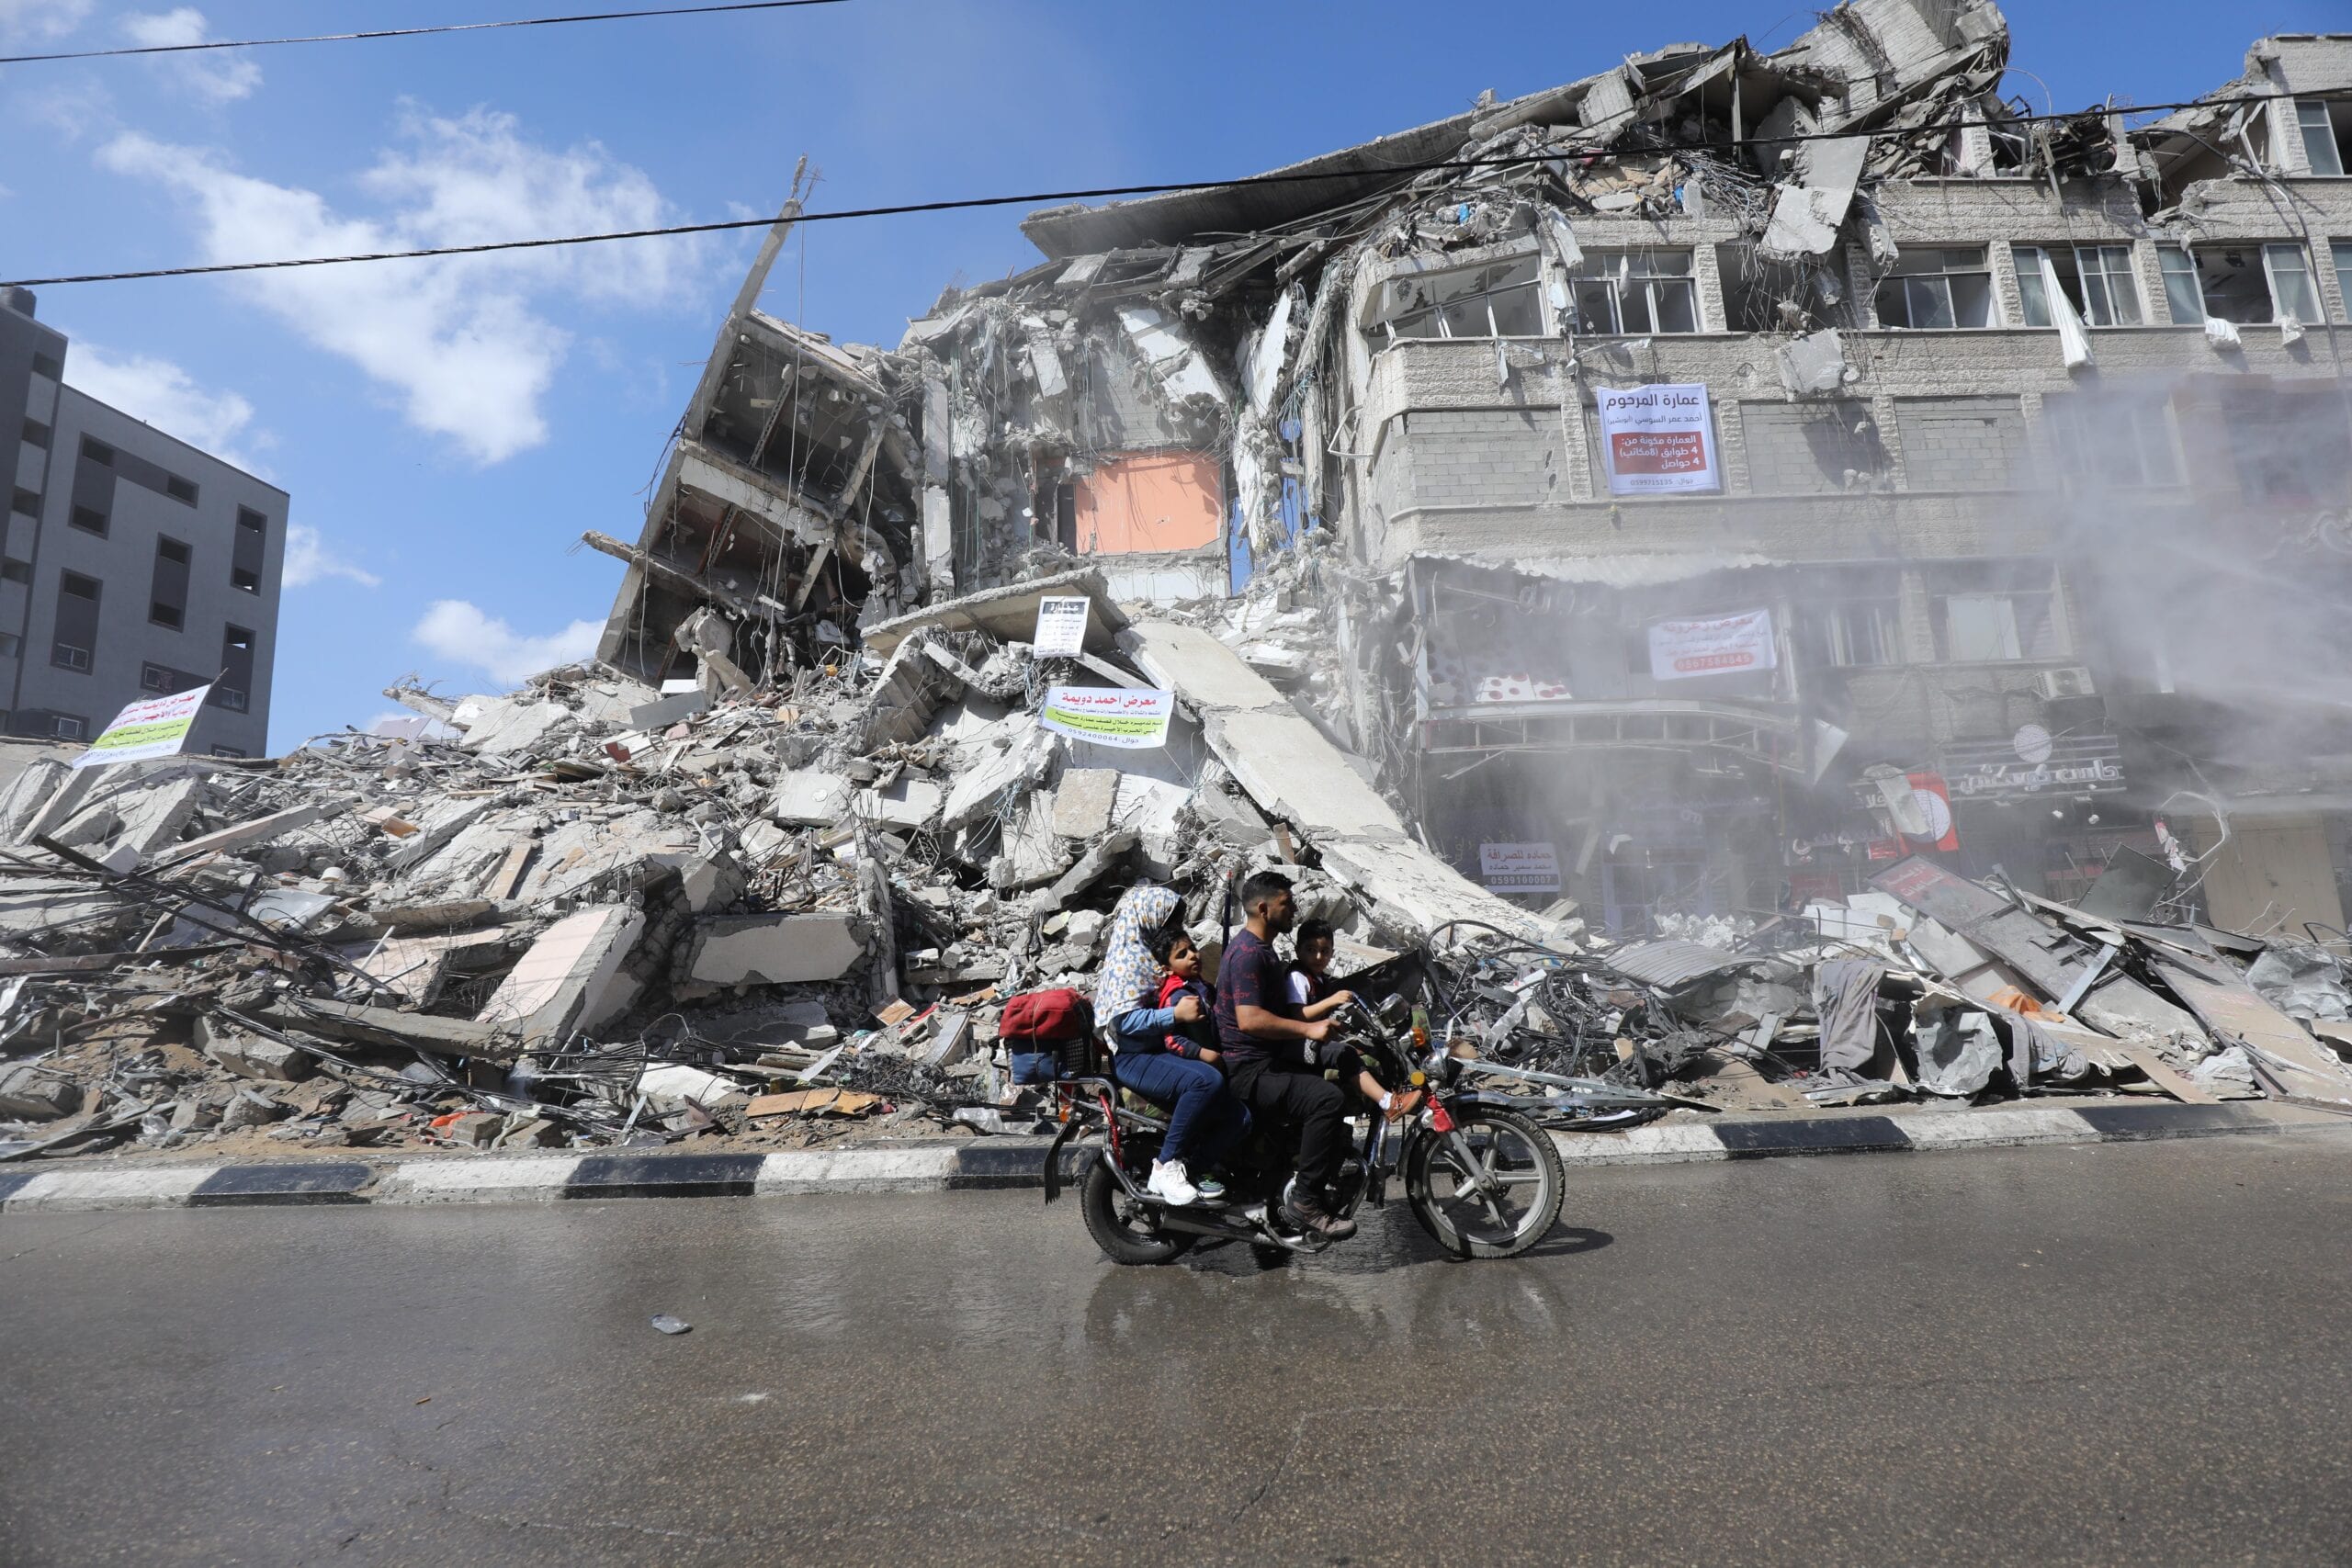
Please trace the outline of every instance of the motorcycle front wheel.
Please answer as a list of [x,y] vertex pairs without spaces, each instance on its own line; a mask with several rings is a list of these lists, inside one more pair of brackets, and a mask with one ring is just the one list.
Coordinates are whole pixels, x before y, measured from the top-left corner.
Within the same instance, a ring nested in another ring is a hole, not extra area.
[[1469,1106],[1455,1112],[1456,1128],[1453,1134],[1423,1133],[1407,1153],[1403,1173],[1405,1194],[1416,1219],[1439,1244],[1458,1258],[1492,1259],[1518,1256],[1548,1234],[1558,1218],[1565,1194],[1565,1167],[1548,1134],[1521,1114],[1498,1108]]
[[1169,1262],[1185,1251],[1195,1238],[1191,1234],[1159,1231],[1122,1214],[1124,1192],[1102,1151],[1094,1150],[1079,1184],[1080,1205],[1089,1233],[1104,1255],[1122,1266],[1146,1266]]

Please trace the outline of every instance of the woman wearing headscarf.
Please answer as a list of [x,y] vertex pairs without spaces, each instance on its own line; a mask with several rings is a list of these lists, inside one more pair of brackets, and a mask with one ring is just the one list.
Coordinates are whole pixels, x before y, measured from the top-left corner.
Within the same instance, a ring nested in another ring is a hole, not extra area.
[[1193,1163],[1204,1167],[1238,1135],[1245,1122],[1216,1066],[1201,1059],[1201,1047],[1171,1030],[1204,1017],[1198,997],[1181,996],[1170,1006],[1158,1006],[1162,967],[1152,954],[1153,941],[1176,917],[1182,901],[1171,888],[1141,883],[1124,895],[1114,913],[1105,957],[1095,993],[1095,1015],[1110,1027],[1116,1047],[1112,1074],[1119,1084],[1168,1111],[1169,1123],[1159,1157],[1153,1162],[1146,1190],[1175,1206],[1188,1205],[1202,1196],[1220,1197],[1223,1188],[1205,1177],[1196,1185],[1189,1171]]

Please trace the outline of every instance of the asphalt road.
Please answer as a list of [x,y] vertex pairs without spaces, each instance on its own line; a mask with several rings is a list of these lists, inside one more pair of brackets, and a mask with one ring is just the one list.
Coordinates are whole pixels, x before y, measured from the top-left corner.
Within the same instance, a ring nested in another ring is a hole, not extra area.
[[[1264,1272],[1231,1247],[1154,1271],[1102,1264],[1071,1209],[1028,1194],[7,1216],[0,1228],[0,1562],[56,1563],[1285,1562],[2352,1562],[2352,1134],[1576,1172],[1564,1227],[1524,1260],[1457,1265],[1433,1253],[1400,1208],[1325,1258]],[[694,1325],[671,1337],[648,1324],[664,1311]]]

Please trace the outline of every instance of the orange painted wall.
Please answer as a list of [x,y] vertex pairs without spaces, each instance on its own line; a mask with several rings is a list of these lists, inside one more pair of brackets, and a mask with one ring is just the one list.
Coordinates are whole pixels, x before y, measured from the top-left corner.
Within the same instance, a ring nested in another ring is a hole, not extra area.
[[1220,538],[1223,507],[1220,462],[1216,457],[1193,454],[1156,454],[1111,458],[1098,464],[1091,476],[1074,484],[1077,548],[1082,554],[1181,551],[1209,546]]

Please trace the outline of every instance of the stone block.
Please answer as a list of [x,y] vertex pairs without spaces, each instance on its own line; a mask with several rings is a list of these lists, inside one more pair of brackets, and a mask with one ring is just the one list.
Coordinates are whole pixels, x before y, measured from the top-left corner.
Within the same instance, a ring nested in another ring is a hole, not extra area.
[[864,959],[866,947],[854,917],[847,913],[825,912],[786,915],[760,914],[712,918],[698,921],[685,942],[684,974],[689,980],[714,985],[808,983],[839,979]]
[[1055,789],[1052,826],[1055,832],[1061,837],[1091,842],[1109,829],[1122,778],[1117,769],[1066,769]]
[[861,819],[884,827],[912,830],[923,829],[939,818],[945,793],[937,785],[922,780],[901,778],[888,789],[859,791],[854,797],[855,812]]
[[618,905],[585,908],[559,921],[543,933],[503,981],[477,1016],[477,1022],[518,1031],[526,1046],[543,1042],[561,1043],[575,1030],[602,1021],[604,1000],[645,925],[643,913]]
[[795,770],[782,773],[767,805],[767,816],[776,822],[791,826],[831,827],[846,820],[850,814],[853,785],[842,774],[808,770]]
[[70,1081],[27,1065],[0,1070],[0,1120],[46,1122],[71,1114],[80,1108],[82,1099],[80,1088]]
[[307,1052],[207,1017],[198,1019],[194,1031],[194,1043],[199,1051],[237,1076],[260,1080],[298,1082],[312,1075],[315,1061]]

